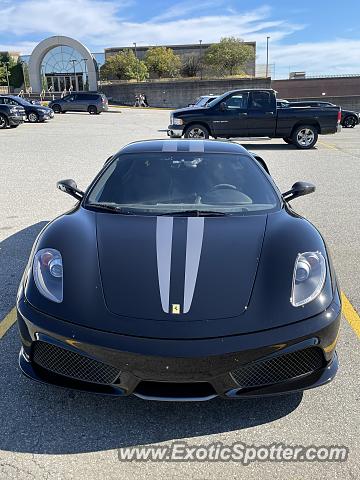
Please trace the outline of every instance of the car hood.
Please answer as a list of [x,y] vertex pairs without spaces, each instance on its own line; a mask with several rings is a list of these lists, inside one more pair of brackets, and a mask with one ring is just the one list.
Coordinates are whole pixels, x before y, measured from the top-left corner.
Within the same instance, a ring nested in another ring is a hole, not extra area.
[[199,107],[193,106],[191,107],[187,107],[179,109],[176,110],[172,112],[174,116],[180,115],[183,113],[191,113],[189,112],[194,111],[197,113],[202,113],[206,111],[207,109],[207,107]]
[[118,315],[156,320],[199,320],[232,317],[242,314],[248,306],[258,267],[266,225],[266,215],[219,217],[153,217],[127,216],[112,214],[97,214],[97,237],[100,271],[106,305],[111,312]]

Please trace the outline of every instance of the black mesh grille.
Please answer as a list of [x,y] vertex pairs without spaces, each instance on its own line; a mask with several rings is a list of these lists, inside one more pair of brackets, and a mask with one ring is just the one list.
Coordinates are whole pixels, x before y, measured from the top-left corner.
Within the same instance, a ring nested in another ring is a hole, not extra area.
[[52,372],[75,379],[88,382],[100,384],[110,384],[114,383],[120,373],[118,369],[114,367],[92,359],[72,351],[41,341],[37,341],[34,345],[33,350],[33,361],[38,365]]
[[260,385],[277,383],[312,372],[321,368],[325,365],[323,353],[321,349],[317,347],[311,347],[306,349],[285,354],[263,361],[256,362],[248,364],[239,369],[231,372],[234,379],[240,386],[247,387],[251,387]]

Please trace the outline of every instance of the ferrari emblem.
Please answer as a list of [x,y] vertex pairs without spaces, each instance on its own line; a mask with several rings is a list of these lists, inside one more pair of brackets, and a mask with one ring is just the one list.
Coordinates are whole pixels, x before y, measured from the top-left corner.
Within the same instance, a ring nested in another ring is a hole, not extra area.
[[180,314],[180,304],[172,304],[172,314]]

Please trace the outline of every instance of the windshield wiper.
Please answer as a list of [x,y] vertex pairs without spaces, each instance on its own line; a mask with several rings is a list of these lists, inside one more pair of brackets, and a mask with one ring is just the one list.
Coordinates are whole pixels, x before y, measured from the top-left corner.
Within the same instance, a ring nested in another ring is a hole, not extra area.
[[88,203],[84,206],[94,208],[98,210],[103,210],[121,214],[131,215],[133,214],[132,212],[123,210],[122,207],[116,205],[99,203]]
[[168,212],[159,214],[159,216],[177,216],[196,217],[207,216],[205,217],[212,216],[227,216],[228,214],[229,213],[214,211],[197,210],[193,209],[195,210],[189,210]]

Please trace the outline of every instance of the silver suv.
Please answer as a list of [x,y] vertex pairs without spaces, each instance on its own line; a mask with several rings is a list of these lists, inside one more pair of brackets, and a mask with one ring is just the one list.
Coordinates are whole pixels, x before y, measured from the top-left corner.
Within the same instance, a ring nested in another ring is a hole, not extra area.
[[49,107],[52,108],[55,113],[63,113],[70,111],[87,112],[91,114],[99,114],[104,111],[108,111],[108,100],[106,96],[101,93],[83,92],[74,92],[60,99],[55,99],[49,103]]

